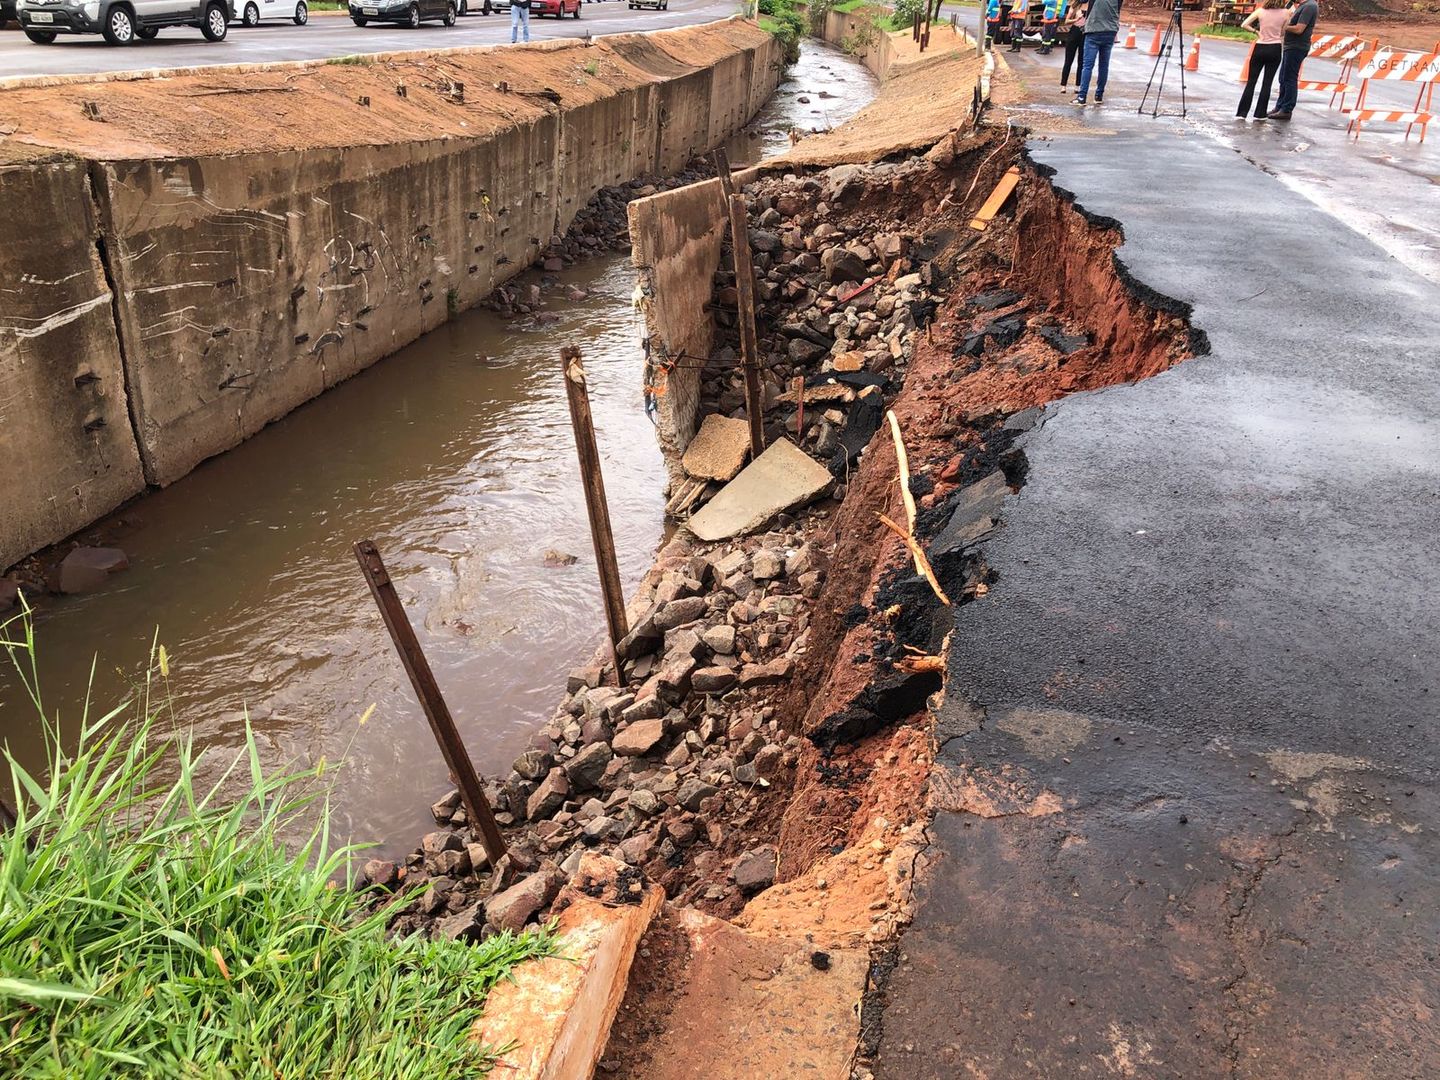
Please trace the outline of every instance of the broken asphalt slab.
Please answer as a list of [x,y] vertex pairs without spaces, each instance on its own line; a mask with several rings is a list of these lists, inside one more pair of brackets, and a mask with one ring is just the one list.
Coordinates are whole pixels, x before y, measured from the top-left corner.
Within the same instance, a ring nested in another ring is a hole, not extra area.
[[770,446],[689,520],[688,527],[702,541],[712,542],[746,534],[762,527],[779,514],[807,504],[827,490],[832,480],[830,473],[787,439],[780,439]]

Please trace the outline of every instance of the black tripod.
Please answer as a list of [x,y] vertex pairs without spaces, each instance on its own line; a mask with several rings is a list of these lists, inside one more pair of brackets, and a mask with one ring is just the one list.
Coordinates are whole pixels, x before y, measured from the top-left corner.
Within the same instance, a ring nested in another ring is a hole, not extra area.
[[[1150,111],[1152,118],[1161,115],[1160,109],[1169,61],[1174,54],[1179,65],[1180,93],[1180,109],[1178,114],[1182,118],[1186,116],[1185,77],[1183,35],[1182,0],[1174,0],[1170,20],[1164,32],[1160,49],[1137,112],[1144,114],[1153,88],[1154,98]],[[1164,115],[1177,115],[1173,112]],[[1177,42],[1179,46],[1178,54],[1176,48]],[[1156,83],[1157,73],[1160,79]]]

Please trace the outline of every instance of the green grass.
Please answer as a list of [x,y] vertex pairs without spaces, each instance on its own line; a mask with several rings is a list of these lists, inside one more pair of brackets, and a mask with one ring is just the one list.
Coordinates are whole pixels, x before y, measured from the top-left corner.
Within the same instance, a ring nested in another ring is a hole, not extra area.
[[373,62],[373,58],[368,56],[352,54],[343,56],[331,58],[325,61],[326,65],[347,66],[370,66]]
[[1259,37],[1256,33],[1234,26],[1215,24],[1204,24],[1195,31],[1196,36],[1203,36],[1253,42]]
[[[87,704],[62,756],[58,726],[47,724],[52,752],[47,777],[31,776],[4,752],[20,801],[17,827],[0,835],[0,1074],[33,1078],[344,1078],[348,1080],[477,1076],[487,1072],[494,1055],[467,1037],[487,991],[519,962],[554,951],[549,934],[499,935],[479,944],[386,939],[386,910],[370,911],[364,895],[334,880],[348,877],[353,847],[332,845],[322,766],[300,773],[264,775],[253,736],[217,776],[186,741],[162,731],[169,660],[160,647],[144,680],[128,700],[96,718]],[[34,707],[42,712],[29,613],[0,627],[0,644],[15,662]],[[309,840],[292,851],[281,840],[297,831]]]

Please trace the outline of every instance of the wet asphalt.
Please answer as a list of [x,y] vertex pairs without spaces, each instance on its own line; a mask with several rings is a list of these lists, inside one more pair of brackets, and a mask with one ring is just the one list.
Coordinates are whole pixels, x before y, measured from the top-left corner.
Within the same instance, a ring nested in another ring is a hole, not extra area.
[[[1079,113],[1083,131],[1032,137],[1029,152],[1088,213],[1118,220],[1126,238],[1116,257],[1141,286],[1189,304],[1211,350],[1147,381],[1061,400],[1022,441],[1030,473],[983,553],[998,577],[987,595],[959,609],[952,644],[931,859],[920,880],[916,918],[890,978],[877,1076],[1437,1076],[1440,1063],[1431,1017],[1440,1006],[1440,882],[1436,875],[1440,813],[1440,559],[1440,286],[1428,277],[1440,226],[1433,175],[1440,149],[1379,134],[1347,150],[1337,117],[1306,103],[1289,127],[1221,129],[1239,88],[1191,79],[1191,118],[1137,117],[1143,66],[1123,56],[1104,109]],[[1055,76],[1028,56],[1017,66],[1028,84]],[[1372,222],[1400,218],[1409,232],[1380,230]]]

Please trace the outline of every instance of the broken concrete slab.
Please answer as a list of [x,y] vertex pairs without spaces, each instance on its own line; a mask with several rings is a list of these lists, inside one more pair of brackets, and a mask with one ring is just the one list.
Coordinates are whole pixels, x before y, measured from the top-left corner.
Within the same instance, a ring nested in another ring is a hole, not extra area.
[[956,498],[954,510],[949,520],[930,546],[932,556],[951,554],[975,543],[993,529],[1001,507],[1010,490],[1003,472],[996,470],[977,482],[962,489]]
[[762,527],[779,514],[809,503],[826,491],[833,480],[830,473],[787,439],[779,439],[768,448],[688,521],[688,528],[701,540],[711,542],[746,534]]
[[705,417],[699,429],[682,456],[681,466],[688,475],[695,478],[726,482],[734,478],[743,466],[750,447],[749,423],[743,419],[712,414]]

